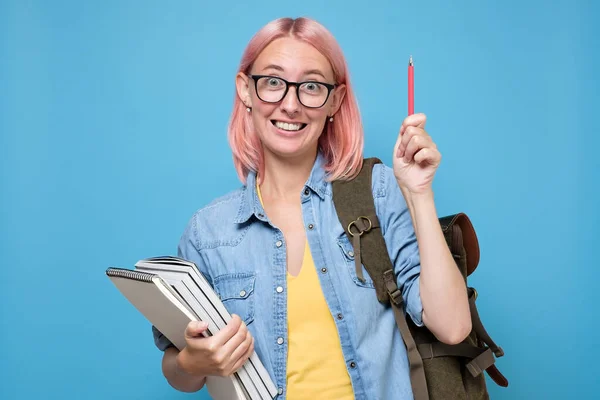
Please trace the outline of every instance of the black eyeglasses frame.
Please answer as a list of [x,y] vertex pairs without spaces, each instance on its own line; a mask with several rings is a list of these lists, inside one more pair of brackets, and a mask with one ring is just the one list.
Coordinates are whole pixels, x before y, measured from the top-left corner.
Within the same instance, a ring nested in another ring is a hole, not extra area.
[[[263,102],[273,104],[281,102],[286,96],[289,90],[290,86],[294,86],[296,89],[296,96],[300,104],[307,108],[316,109],[323,107],[327,102],[331,93],[338,85],[336,84],[332,84],[314,80],[311,80],[299,82],[294,82],[286,80],[278,76],[267,75],[245,74],[254,81],[255,85],[255,91],[259,99]],[[276,101],[267,101],[261,98],[258,92],[258,88],[257,83],[260,78],[274,78],[283,81],[286,85],[285,91],[280,100]],[[319,106],[308,106],[303,103],[300,99],[300,93],[297,87],[307,83],[314,83],[319,84],[325,86],[328,90],[327,95],[323,103]]]

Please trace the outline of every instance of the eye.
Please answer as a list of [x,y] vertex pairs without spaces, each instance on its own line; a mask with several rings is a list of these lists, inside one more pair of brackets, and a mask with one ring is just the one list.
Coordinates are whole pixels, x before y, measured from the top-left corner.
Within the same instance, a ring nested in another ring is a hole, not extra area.
[[267,86],[268,86],[272,88],[276,88],[282,85],[282,81],[276,78],[272,78],[272,77],[267,79]]
[[312,83],[308,83],[305,85],[305,89],[310,92],[317,92],[319,89],[319,85],[311,82]]
[[314,96],[318,95],[319,96],[325,93],[326,93],[325,87],[317,82],[307,82],[303,84],[302,84],[300,89],[302,93],[306,94],[307,95]]

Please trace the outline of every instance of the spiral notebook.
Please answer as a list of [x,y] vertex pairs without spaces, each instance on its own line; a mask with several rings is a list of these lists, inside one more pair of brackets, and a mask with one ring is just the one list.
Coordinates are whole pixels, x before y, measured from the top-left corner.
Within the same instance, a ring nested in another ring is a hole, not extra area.
[[[231,316],[209,284],[193,263],[174,257],[156,257],[138,261],[135,265],[137,271],[159,274],[165,281],[185,293],[189,303],[193,304],[193,308],[199,312],[201,319],[208,322],[208,333],[213,334],[225,327]],[[267,372],[255,352],[250,357],[247,366],[240,371],[242,381],[251,382],[261,397],[267,399],[272,397],[271,393],[275,393],[275,386],[269,382],[269,377]],[[250,386],[249,391],[255,391]]]
[[[113,267],[106,269],[106,274],[121,293],[140,313],[180,350],[185,346],[184,330],[190,321],[199,320],[208,322],[209,328],[203,335],[208,336],[214,334],[230,320],[231,316],[195,265],[185,260],[174,257],[156,257],[138,261],[135,270]],[[216,400],[265,400],[272,399],[277,396],[276,388],[255,352],[246,363],[232,377],[223,377],[211,376],[207,377],[206,387],[211,397]]]

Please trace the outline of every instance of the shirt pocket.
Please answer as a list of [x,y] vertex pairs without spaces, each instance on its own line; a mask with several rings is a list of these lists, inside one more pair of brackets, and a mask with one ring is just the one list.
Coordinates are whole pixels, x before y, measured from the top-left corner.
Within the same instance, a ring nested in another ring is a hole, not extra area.
[[254,306],[255,298],[254,294],[255,288],[255,281],[256,277],[255,273],[245,272],[236,272],[238,273],[225,274],[216,276],[213,281],[215,291],[230,314],[237,314],[248,326],[254,319]]
[[361,264],[362,271],[364,282],[360,281],[358,277],[356,271],[354,250],[352,244],[349,239],[345,233],[344,233],[337,238],[338,246],[340,250],[345,261],[346,267],[351,278],[354,283],[359,287],[372,288],[374,289],[374,284],[372,279],[363,265]]

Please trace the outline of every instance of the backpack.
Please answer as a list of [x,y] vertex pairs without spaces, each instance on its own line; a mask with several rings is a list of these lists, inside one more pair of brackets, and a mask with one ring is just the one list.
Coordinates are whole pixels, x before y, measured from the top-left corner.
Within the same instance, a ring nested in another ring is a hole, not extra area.
[[[382,162],[376,158],[369,158],[364,160],[362,169],[357,177],[349,181],[336,181],[332,183],[334,204],[340,221],[353,247],[358,270],[362,274],[361,262],[373,281],[378,301],[393,308],[395,319],[407,350],[411,384],[415,400],[442,399],[467,399],[472,400],[489,399],[484,374],[484,369],[495,383],[503,387],[508,386],[508,382],[495,365],[495,357],[502,357],[504,352],[491,338],[482,324],[475,303],[478,291],[467,285],[472,323],[472,330],[467,338],[459,344],[449,345],[441,342],[424,326],[418,328],[404,312],[401,291],[397,286],[392,264],[379,226],[371,186],[373,165]],[[446,241],[466,284],[468,276],[477,268],[479,261],[479,247],[475,231],[467,215],[463,212],[438,218]]]

